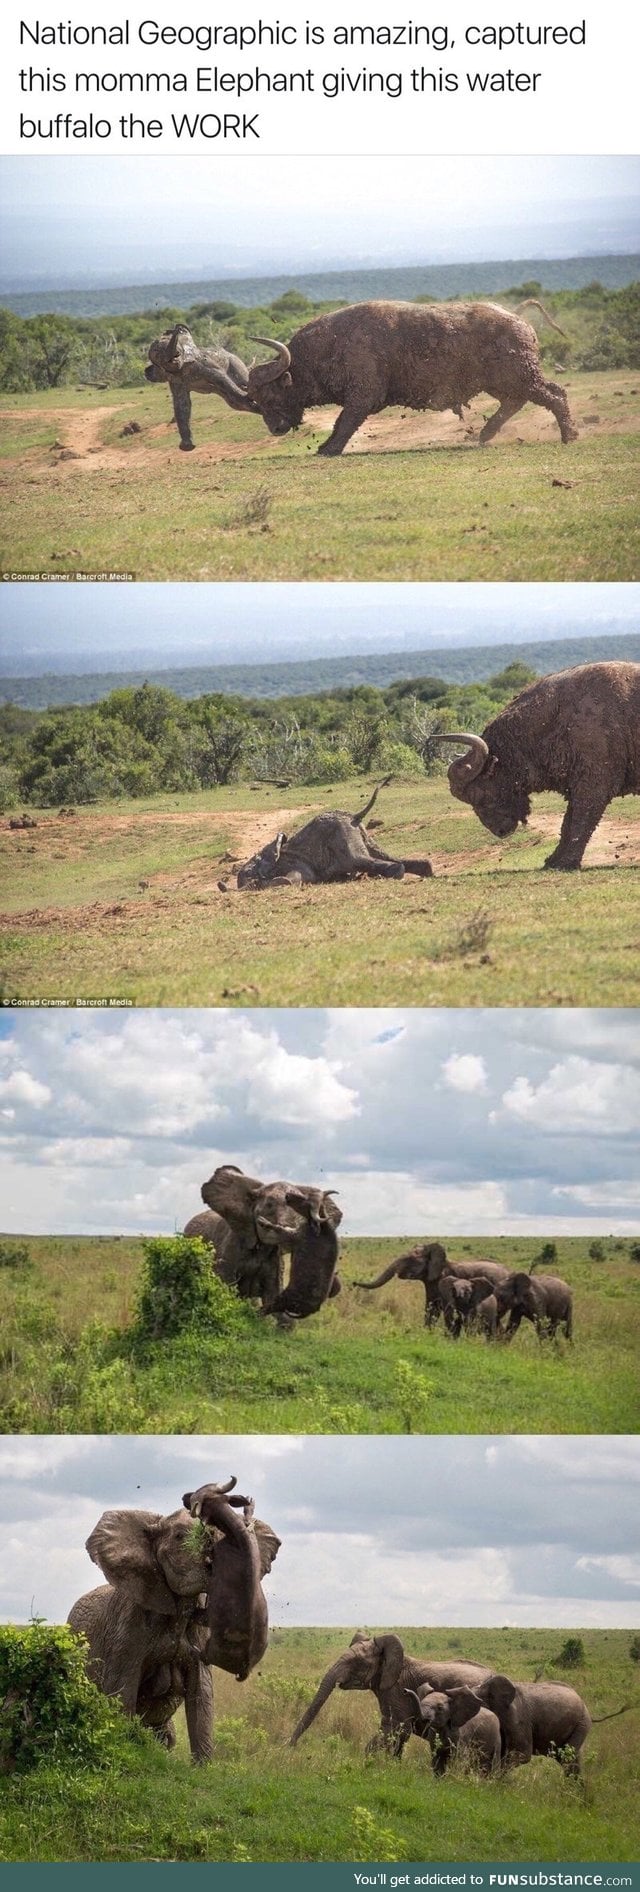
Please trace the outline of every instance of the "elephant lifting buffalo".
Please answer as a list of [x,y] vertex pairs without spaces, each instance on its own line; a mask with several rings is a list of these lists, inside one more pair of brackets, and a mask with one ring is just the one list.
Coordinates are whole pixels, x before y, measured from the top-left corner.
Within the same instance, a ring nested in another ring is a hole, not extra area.
[[[342,1220],[342,1212],[333,1199],[333,1191],[285,1182],[263,1183],[231,1165],[222,1165],[202,1187],[201,1194],[207,1208],[188,1222],[183,1233],[206,1240],[215,1252],[214,1272],[243,1298],[261,1300],[263,1315],[273,1315],[283,1326],[315,1314],[326,1301],[340,1294],[337,1230]],[[285,1254],[290,1256],[289,1281],[284,1281]]]
[[262,1585],[280,1548],[280,1540],[270,1526],[254,1518],[252,1500],[234,1494],[235,1477],[223,1484],[206,1485],[183,1497],[183,1507],[166,1517],[128,1508],[106,1510],[92,1531],[85,1547],[108,1581],[79,1598],[69,1613],[69,1625],[88,1640],[88,1675],[105,1694],[117,1697],[128,1715],[137,1715],[167,1749],[175,1746],[174,1713],[184,1706],[192,1758],[199,1763],[210,1759],[213,1748],[213,1664],[244,1680],[264,1654],[268,1638],[268,1613]]

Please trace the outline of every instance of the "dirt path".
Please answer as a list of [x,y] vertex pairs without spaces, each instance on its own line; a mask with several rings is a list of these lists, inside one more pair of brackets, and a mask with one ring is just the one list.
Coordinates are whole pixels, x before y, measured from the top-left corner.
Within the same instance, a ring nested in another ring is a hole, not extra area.
[[[7,467],[18,466],[28,457],[31,473],[46,479],[54,471],[57,477],[98,470],[142,472],[158,463],[158,450],[150,441],[166,446],[167,457],[179,464],[181,458],[176,430],[168,416],[152,424],[142,423],[140,433],[132,435],[126,444],[104,442],[105,423],[121,418],[124,425],[136,418],[135,392],[124,391],[121,403],[81,408],[63,406],[1,409],[8,421],[50,421],[57,437],[48,448],[30,447],[7,462]],[[346,448],[347,455],[380,454],[438,448],[474,449],[484,420],[496,404],[488,397],[479,397],[469,405],[461,422],[452,412],[436,413],[394,409],[369,417]],[[606,390],[619,396],[619,407],[604,414],[598,411],[601,398],[576,384],[567,387],[579,434],[599,431],[607,435],[640,431],[640,403],[624,396],[637,396],[638,388]],[[211,465],[273,456],[278,447],[265,428],[264,436],[240,441],[208,441],[196,447],[189,463]],[[494,445],[558,444],[559,438],[553,415],[530,405],[505,426]],[[317,437],[330,431],[339,410],[333,406],[308,411],[301,433],[311,450]],[[199,402],[195,399],[194,421],[197,438]]]

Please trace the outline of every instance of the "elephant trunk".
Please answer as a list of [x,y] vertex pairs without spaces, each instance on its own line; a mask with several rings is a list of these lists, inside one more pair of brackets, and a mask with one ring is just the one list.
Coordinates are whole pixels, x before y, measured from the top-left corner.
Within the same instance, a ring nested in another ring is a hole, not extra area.
[[384,1285],[398,1274],[402,1262],[405,1258],[399,1257],[388,1265],[375,1279],[368,1281],[358,1281],[353,1284],[357,1287],[372,1290],[377,1289]]
[[290,1739],[290,1745],[294,1746],[315,1719],[323,1705],[335,1688],[341,1686],[348,1675],[351,1662],[353,1658],[350,1651],[341,1655],[325,1674],[312,1701],[299,1719]]

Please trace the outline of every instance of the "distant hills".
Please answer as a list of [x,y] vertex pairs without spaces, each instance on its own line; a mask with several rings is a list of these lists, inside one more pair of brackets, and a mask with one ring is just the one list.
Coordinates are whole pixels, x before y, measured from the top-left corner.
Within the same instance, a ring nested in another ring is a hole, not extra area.
[[146,681],[168,689],[184,699],[214,693],[257,699],[316,694],[365,685],[382,688],[401,679],[428,675],[450,683],[467,684],[495,676],[513,662],[523,663],[541,675],[586,662],[620,660],[640,662],[640,634],[629,633],[464,647],[325,657],[292,662],[130,669],[94,673],[0,678],[0,700],[34,710],[99,701],[120,687],[138,687]]

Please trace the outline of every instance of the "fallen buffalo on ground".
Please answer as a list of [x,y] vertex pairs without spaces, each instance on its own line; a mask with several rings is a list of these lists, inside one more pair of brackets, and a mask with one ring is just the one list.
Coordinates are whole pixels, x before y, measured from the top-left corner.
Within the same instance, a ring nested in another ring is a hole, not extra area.
[[289,345],[264,337],[254,338],[274,349],[277,359],[250,366],[246,404],[248,411],[259,411],[272,435],[284,435],[300,424],[306,408],[337,402],[342,410],[328,439],[318,448],[321,455],[339,455],[366,418],[390,406],[462,412],[462,407],[482,392],[500,403],[479,434],[483,445],[528,402],[543,406],[554,414],[564,444],[576,437],[564,388],[543,376],[536,332],[520,315],[488,303],[429,305],[379,301],[356,304],[316,318],[294,333]]
[[194,450],[190,424],[192,393],[219,394],[230,407],[253,411],[248,395],[248,369],[240,358],[221,348],[199,348],[186,325],[178,324],[149,345],[150,364],[145,370],[145,378],[152,383],[168,380],[172,397],[175,420],[179,430],[181,451]]
[[[366,807],[354,815],[340,811],[324,812],[316,816],[291,838],[282,833],[239,868],[237,876],[238,889],[258,889],[268,885],[296,885],[349,880],[360,876],[402,879],[406,870],[427,878],[432,875],[431,863],[425,859],[394,858],[376,846],[361,825],[375,803],[379,791],[377,787]],[[378,786],[385,786],[390,777]]]
[[485,729],[481,738],[466,731],[433,737],[436,744],[465,741],[466,753],[451,764],[448,774],[452,795],[470,804],[487,830],[504,839],[528,820],[533,792],[554,791],[565,797],[568,803],[557,846],[544,864],[549,868],[569,870],[579,868],[587,844],[612,798],[640,792],[640,663],[606,662],[585,665],[544,677],[524,690]]

